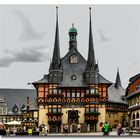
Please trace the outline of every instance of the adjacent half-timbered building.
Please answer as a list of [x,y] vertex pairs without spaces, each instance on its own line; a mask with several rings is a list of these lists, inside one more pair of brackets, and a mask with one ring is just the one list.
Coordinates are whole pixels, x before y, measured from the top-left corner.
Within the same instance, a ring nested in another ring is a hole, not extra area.
[[138,74],[134,76],[129,79],[129,84],[126,91],[126,96],[129,107],[128,109],[129,111],[129,120],[130,124],[128,125],[132,128],[130,129],[136,130],[140,130],[140,74]]
[[89,37],[88,56],[87,60],[82,56],[78,50],[77,42],[77,38],[78,32],[74,25],[69,29],[69,45],[67,54],[62,58],[60,56],[59,36],[58,17],[58,10],[56,16],[56,27],[54,48],[53,52],[52,61],[49,68],[49,74],[45,75],[42,79],[33,83],[33,84],[37,91],[37,101],[39,110],[38,117],[39,121],[39,125],[43,123],[48,126],[50,132],[63,132],[63,128],[65,124],[69,124],[69,132],[77,132],[77,124],[81,124],[81,132],[92,131],[101,131],[100,123],[106,121],[106,104],[108,100],[108,87],[113,84],[102,76],[99,72],[99,67],[95,60],[95,56],[93,38],[92,31],[91,12],[91,8],[90,10],[89,33]]
[[128,124],[128,103],[126,101],[125,94],[126,90],[122,87],[121,80],[119,72],[119,69],[118,69],[115,83],[111,85],[108,89],[108,101],[106,105],[106,120],[112,127],[116,127],[118,123],[121,123],[123,127],[126,127]]
[[[30,89],[0,89],[0,122],[4,123],[4,124],[15,120],[17,121],[21,121],[23,125],[27,127],[31,126],[33,127],[38,126],[38,110],[36,102],[36,90]],[[29,100],[30,97],[30,102]],[[28,103],[27,101],[28,98]]]

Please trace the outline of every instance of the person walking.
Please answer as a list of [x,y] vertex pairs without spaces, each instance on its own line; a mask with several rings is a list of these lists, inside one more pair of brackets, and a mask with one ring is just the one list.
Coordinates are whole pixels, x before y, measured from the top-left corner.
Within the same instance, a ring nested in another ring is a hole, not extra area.
[[46,135],[45,134],[45,126],[43,126],[42,129],[42,136]]
[[117,127],[117,135],[119,136],[123,133],[124,129],[123,131],[122,126],[120,122]]
[[78,133],[82,132],[81,131],[81,125],[79,123],[77,126]]
[[6,135],[9,136],[10,136],[10,128],[7,128],[6,131]]
[[47,126],[45,126],[44,129],[44,135],[47,136],[48,130]]
[[108,136],[109,134],[110,128],[109,130],[109,125],[106,121],[103,125],[102,131],[103,129],[103,134],[104,136]]
[[67,134],[69,130],[69,125],[67,124],[65,124],[64,129],[63,129],[65,134]]
[[29,135],[31,136],[33,132],[32,129],[33,128],[28,128],[28,132],[27,130],[28,134]]

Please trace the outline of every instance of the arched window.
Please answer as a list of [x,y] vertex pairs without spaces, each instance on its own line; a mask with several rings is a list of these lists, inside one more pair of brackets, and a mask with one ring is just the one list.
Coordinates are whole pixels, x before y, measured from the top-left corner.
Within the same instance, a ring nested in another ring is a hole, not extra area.
[[[136,120],[136,127],[139,127],[139,121],[140,120]],[[136,118],[138,119],[139,117],[139,113],[137,111]]]
[[135,119],[135,114],[133,112],[133,117],[131,118]]
[[76,55],[74,54],[70,56],[70,63],[74,64],[78,63],[78,59]]
[[139,118],[139,113],[137,111],[136,118]]

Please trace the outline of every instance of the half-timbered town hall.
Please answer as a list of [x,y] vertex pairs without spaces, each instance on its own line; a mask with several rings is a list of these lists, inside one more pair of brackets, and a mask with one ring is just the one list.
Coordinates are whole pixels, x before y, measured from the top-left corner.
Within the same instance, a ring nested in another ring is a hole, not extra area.
[[91,7],[90,9],[89,32],[89,36],[88,55],[87,60],[82,56],[78,50],[77,40],[78,30],[72,25],[68,32],[69,38],[69,42],[68,51],[66,55],[62,58],[60,56],[59,34],[58,13],[58,9],[57,7],[56,18],[56,26],[54,47],[52,59],[51,63],[49,67],[49,73],[40,80],[32,83],[37,91],[37,101],[39,110],[38,113],[38,120],[39,125],[44,124],[48,126],[50,132],[63,132],[64,125],[69,125],[69,132],[77,132],[77,125],[80,124],[82,132],[93,131],[91,132],[97,131],[101,131],[100,123],[106,121],[106,103],[108,100],[108,88],[113,84],[102,76],[99,72],[99,68],[98,63],[96,63],[92,30]]

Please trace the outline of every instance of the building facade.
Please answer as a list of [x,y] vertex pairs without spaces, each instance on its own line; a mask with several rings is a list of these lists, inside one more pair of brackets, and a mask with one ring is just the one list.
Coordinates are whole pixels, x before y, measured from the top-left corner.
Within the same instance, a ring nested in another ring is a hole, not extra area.
[[118,69],[115,83],[111,85],[108,89],[108,101],[106,107],[106,120],[111,126],[116,128],[117,124],[120,123],[121,123],[123,127],[129,126],[128,125],[128,103],[126,101],[125,94],[126,90],[122,87],[121,80],[119,72],[119,69]]
[[69,124],[69,132],[77,132],[77,124],[81,124],[81,132],[94,131],[101,131],[100,123],[106,121],[108,117],[106,115],[107,110],[108,94],[108,88],[113,84],[102,76],[99,72],[99,67],[95,59],[94,45],[93,40],[92,31],[91,12],[91,8],[90,10],[89,33],[89,37],[88,56],[87,60],[82,56],[78,50],[77,41],[77,36],[78,32],[74,25],[69,29],[69,49],[67,54],[62,58],[60,56],[59,36],[58,17],[58,10],[57,8],[56,17],[56,26],[54,47],[52,59],[49,69],[49,74],[46,75],[40,80],[32,83],[37,91],[37,100],[39,111],[38,113],[39,125],[44,124],[48,126],[50,132],[63,132],[63,128],[65,124]]
[[[36,91],[32,89],[0,89],[0,122],[4,123],[4,124],[15,120],[17,121],[21,121],[23,125],[28,127],[31,126],[33,127],[38,125],[38,109],[36,103]],[[30,98],[30,102],[29,100]]]
[[130,125],[131,129],[135,130],[139,130],[140,128],[140,74],[138,74],[134,76],[129,79],[129,83],[130,82],[127,88],[126,92],[126,96],[129,107],[128,109],[129,111],[129,124],[130,122],[129,127]]

